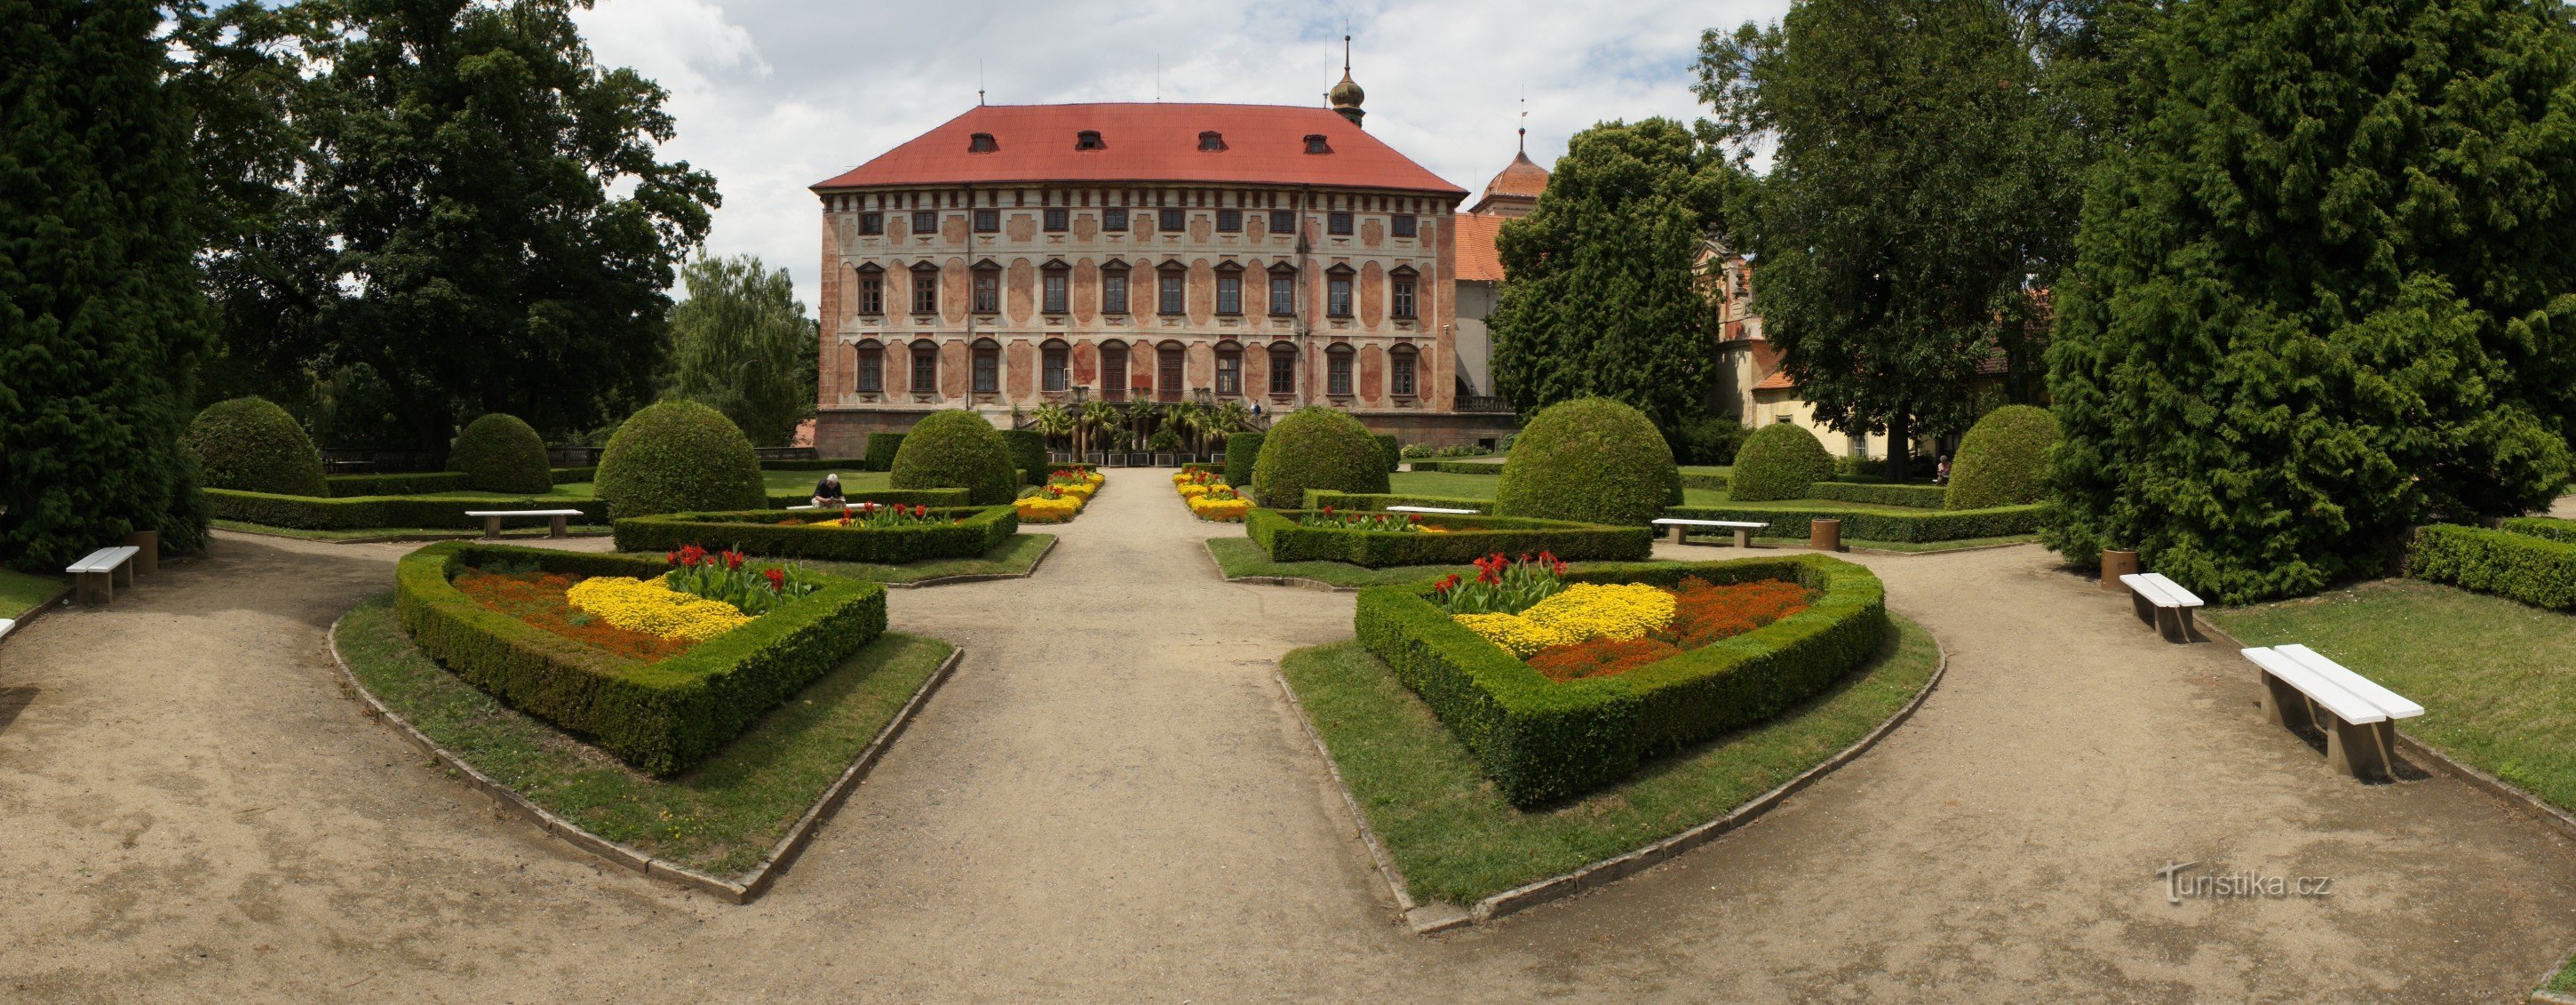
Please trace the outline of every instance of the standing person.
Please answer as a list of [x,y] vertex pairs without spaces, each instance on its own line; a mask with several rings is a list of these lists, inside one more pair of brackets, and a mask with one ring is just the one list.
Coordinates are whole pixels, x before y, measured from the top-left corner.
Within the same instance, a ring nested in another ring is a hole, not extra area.
[[817,484],[810,502],[815,508],[846,505],[838,473],[828,474]]

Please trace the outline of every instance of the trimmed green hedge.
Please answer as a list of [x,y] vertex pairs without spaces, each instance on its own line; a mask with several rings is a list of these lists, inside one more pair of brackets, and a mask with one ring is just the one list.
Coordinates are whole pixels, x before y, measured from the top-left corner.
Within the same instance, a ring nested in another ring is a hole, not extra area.
[[1768,522],[1768,528],[1753,532],[1759,536],[1806,538],[1814,519],[1840,519],[1842,539],[1848,540],[1923,543],[2035,533],[2041,527],[2042,507],[2035,505],[1999,507],[1979,510],[1897,513],[1851,509],[1823,503],[1811,506],[1679,506],[1666,508],[1666,515],[1681,518]]
[[1836,471],[1834,460],[1813,433],[1794,423],[1780,422],[1758,427],[1747,437],[1730,469],[1729,491],[1733,500],[1743,502],[1802,498],[1812,483],[1831,480]]
[[1306,492],[1304,509],[1317,511],[1329,506],[1337,510],[1381,510],[1398,505],[1466,509],[1482,514],[1491,513],[1492,500],[1384,493],[1349,493],[1330,490],[1311,489]]
[[2004,405],[1985,414],[1965,435],[1953,459],[1947,506],[1965,509],[2040,502],[2046,492],[2045,479],[2049,452],[2059,439],[2059,428],[2053,415],[2045,409],[2028,405]]
[[1381,445],[1357,419],[1342,411],[1322,406],[1307,406],[1279,419],[1267,433],[1253,471],[1250,496],[1263,505],[1295,506],[1311,487],[1357,492],[1386,492],[1390,488]]
[[1641,560],[1650,556],[1654,537],[1648,529],[1509,517],[1424,515],[1425,521],[1456,530],[1439,534],[1304,527],[1296,520],[1307,511],[1256,509],[1247,513],[1246,534],[1276,562],[1336,561],[1371,567],[1462,564],[1498,552],[1510,555],[1550,552],[1565,560]]
[[484,606],[455,588],[450,577],[460,567],[490,562],[531,563],[548,572],[651,578],[663,572],[663,562],[647,558],[446,542],[415,551],[398,565],[396,613],[415,646],[453,673],[515,708],[586,738],[644,772],[666,776],[685,770],[720,749],[776,704],[794,694],[886,631],[886,597],[881,585],[820,576],[821,589],[660,663],[645,665],[543,630]]
[[1022,484],[1035,485],[1044,483],[1048,471],[1045,435],[1032,430],[1014,430],[1000,431],[1013,468],[1020,474]]
[[1944,508],[1949,489],[1939,486],[1907,484],[1865,483],[1838,481],[1821,481],[1809,484],[1807,498],[1847,502],[1865,503],[1936,510]]
[[1722,466],[1710,468],[1695,468],[1686,466],[1679,469],[1680,479],[1684,487],[1723,491],[1731,489],[1731,468]]
[[466,474],[471,488],[482,492],[543,493],[553,484],[544,442],[526,422],[509,414],[495,412],[482,415],[467,425],[452,442],[447,470]]
[[580,509],[584,516],[571,520],[578,524],[606,524],[608,507],[604,500],[561,497],[479,498],[404,495],[331,498],[207,489],[205,493],[211,517],[286,529],[341,530],[387,528],[473,529],[483,527],[483,518],[465,516],[467,510]]
[[[934,508],[969,506],[970,502],[968,490],[959,488],[851,490],[845,487],[843,499],[853,504],[864,501],[892,504],[930,506]],[[766,493],[766,506],[772,510],[784,510],[809,504],[813,498],[808,490]]]
[[328,489],[320,452],[306,432],[283,408],[261,397],[243,397],[211,404],[197,414],[180,441],[184,451],[196,458],[203,484],[209,488],[322,496]]
[[1499,476],[1503,471],[1504,464],[1446,460],[1414,460],[1408,463],[1413,472],[1439,472],[1444,473]]
[[559,485],[563,484],[595,482],[598,469],[595,465],[580,467],[554,468],[550,469],[550,477],[552,484]]
[[763,470],[776,471],[810,471],[829,472],[885,470],[871,467],[867,458],[824,458],[812,460],[762,460],[759,465]]
[[469,478],[464,472],[445,471],[385,474],[335,475],[326,478],[330,498],[397,495],[422,495],[466,491],[470,489]]
[[1390,434],[1372,434],[1379,446],[1384,457],[1384,471],[1391,473],[1400,470],[1403,460],[1401,453],[1402,446],[1397,436]]
[[1225,442],[1226,452],[1223,477],[1227,484],[1248,490],[1266,436],[1266,432],[1240,432],[1229,435]]
[[874,432],[869,435],[864,454],[864,460],[869,471],[891,471],[894,461],[907,434],[899,432]]
[[[874,530],[854,530],[832,527],[776,525],[785,516],[775,511],[670,514],[616,520],[614,532],[617,549],[631,552],[668,552],[694,543],[712,549],[729,548],[756,555],[898,565],[926,559],[982,556],[1018,532],[1015,506],[932,508],[932,513],[958,522]],[[810,520],[835,515],[832,510],[795,513],[795,519]]]
[[1683,464],[1720,466],[1732,464],[1737,453],[1750,431],[1734,419],[1721,417],[1704,417],[1685,421],[1667,431],[1666,436],[1676,460]]
[[1679,565],[1625,566],[1571,573],[1571,582],[1674,584],[1692,574],[1720,585],[1767,579],[1793,581],[1820,592],[1806,609],[1765,627],[1617,675],[1558,683],[1459,624],[1431,601],[1429,584],[1371,587],[1358,593],[1355,632],[1466,746],[1508,799],[1523,808],[1576,796],[1632,775],[1643,760],[1766,719],[1827,688],[1877,653],[1888,626],[1882,584],[1866,569],[1853,563],[1814,554]]
[[924,415],[902,441],[902,446],[894,460],[889,481],[893,487],[909,489],[959,487],[968,488],[973,505],[999,505],[1013,501],[1021,482],[1003,437],[984,415],[965,409],[947,409]]
[[1500,515],[1643,527],[1665,507],[1685,501],[1672,450],[1649,418],[1630,405],[1602,398],[1583,398],[1556,403],[1540,411],[1523,429],[1499,479],[1494,512]]
[[2538,607],[2562,611],[2576,610],[2576,543],[2517,532],[2448,525],[2419,527],[2408,552],[2407,576],[2503,597]]
[[765,500],[765,484],[749,441],[724,414],[692,400],[672,399],[648,405],[623,422],[601,454],[593,494],[609,503],[615,516],[632,516],[683,511],[755,507]]
[[2503,521],[2500,528],[2506,532],[2561,541],[2576,542],[2576,520],[2539,516],[2510,518]]

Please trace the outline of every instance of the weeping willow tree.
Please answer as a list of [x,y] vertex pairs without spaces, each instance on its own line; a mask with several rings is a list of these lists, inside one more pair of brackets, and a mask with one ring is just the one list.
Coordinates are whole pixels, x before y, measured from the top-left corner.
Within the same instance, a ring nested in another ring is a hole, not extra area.
[[784,445],[792,438],[795,425],[812,414],[816,400],[819,341],[816,326],[796,299],[786,270],[768,270],[756,256],[700,257],[682,268],[687,298],[670,309],[669,395],[704,403],[729,417],[758,446]]

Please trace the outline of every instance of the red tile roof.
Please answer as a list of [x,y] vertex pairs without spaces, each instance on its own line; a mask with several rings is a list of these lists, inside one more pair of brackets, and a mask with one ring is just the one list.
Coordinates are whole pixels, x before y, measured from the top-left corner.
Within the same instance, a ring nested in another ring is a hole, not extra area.
[[[1458,197],[1467,194],[1325,107],[1162,103],[1091,103],[1087,104],[979,106],[843,174],[813,186],[817,190],[870,186],[1059,181],[1324,185],[1433,192]],[[974,133],[991,133],[999,148],[990,154],[967,152]],[[1104,149],[1076,151],[1077,132],[1099,131]],[[1304,136],[1325,135],[1331,154],[1306,154]],[[1199,150],[1201,131],[1220,132],[1226,150]]]
[[1499,228],[1506,218],[1500,216],[1462,213],[1455,216],[1456,280],[1498,282],[1504,278],[1504,272],[1499,260],[1496,243]]
[[1776,370],[1753,385],[1753,390],[1774,390],[1793,389],[1797,386],[1795,382],[1791,380],[1784,370]]
[[1485,190],[1487,198],[1497,196],[1536,198],[1542,194],[1550,178],[1549,172],[1529,159],[1524,152],[1519,152],[1511,163],[1491,180]]

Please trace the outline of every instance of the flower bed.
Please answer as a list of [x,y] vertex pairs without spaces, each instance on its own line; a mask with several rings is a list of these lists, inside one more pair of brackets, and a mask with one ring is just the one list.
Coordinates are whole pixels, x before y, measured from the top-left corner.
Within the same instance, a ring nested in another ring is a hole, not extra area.
[[[417,647],[451,672],[513,707],[588,739],[640,770],[663,776],[683,770],[719,749],[775,704],[880,635],[886,627],[883,586],[825,577],[796,578],[805,592],[779,591],[752,616],[733,608],[740,621],[683,647],[645,647],[623,636],[606,646],[592,629],[601,613],[572,610],[571,592],[611,578],[667,583],[672,563],[658,559],[452,542],[415,550],[397,566],[397,616]],[[543,594],[555,583],[563,584],[566,610],[555,616],[538,609],[554,602]],[[767,579],[767,570],[737,562],[723,575]],[[507,576],[525,579],[525,588],[486,582]],[[668,641],[689,636],[655,631]],[[576,624],[575,613],[595,620]]]
[[[1581,665],[1565,654],[1547,659],[1557,675],[1524,660],[1453,615],[1460,583],[1373,587],[1360,591],[1355,619],[1357,634],[1466,746],[1509,800],[1523,807],[1572,796],[1618,781],[1632,773],[1642,760],[1765,718],[1830,686],[1877,651],[1887,626],[1882,584],[1863,567],[1821,554],[1689,564],[1621,566],[1564,574],[1565,593],[1579,585],[1651,587],[1674,598],[1663,629],[1621,638],[1653,612],[1638,613],[1644,596],[1633,590],[1608,591],[1574,603],[1571,622],[1596,624],[1602,631],[1579,642],[1550,638],[1558,646],[1608,640]],[[1805,607],[1792,610],[1777,587],[1728,599],[1762,602],[1777,619],[1754,627],[1756,610],[1723,612],[1685,602],[1692,591],[1771,582],[1794,586]],[[1637,640],[1675,637],[1676,629],[1712,640],[1645,662]],[[1628,664],[1601,673],[1605,661]],[[1513,613],[1527,613],[1555,593]],[[1551,647],[1532,646],[1533,657]]]
[[614,540],[619,552],[666,552],[693,544],[707,544],[755,555],[885,564],[899,564],[926,559],[982,556],[1018,532],[1018,516],[1013,505],[982,507],[903,507],[918,516],[905,523],[870,524],[856,507],[847,524],[838,510],[800,511],[792,517],[770,510],[672,514],[625,518],[615,521]]
[[465,516],[466,510],[571,509],[584,513],[572,522],[593,524],[606,522],[606,501],[555,495],[516,498],[388,495],[326,498],[217,489],[205,489],[210,517],[281,528],[312,530],[349,530],[385,527],[451,529],[471,529],[483,526],[483,518]]
[[[1347,514],[1338,510],[1253,510],[1246,515],[1247,534],[1277,562],[1328,560],[1373,567],[1405,565],[1460,565],[1495,552],[1518,555],[1549,552],[1568,560],[1640,560],[1650,557],[1652,530],[1548,520],[1470,515],[1440,515],[1415,522],[1400,514]],[[1388,520],[1382,527],[1375,518],[1382,516]]]
[[2042,520],[2040,505],[2017,505],[1971,510],[1918,510],[1910,512],[1868,509],[1829,502],[1787,501],[1772,503],[1666,507],[1666,516],[1695,519],[1766,522],[1768,527],[1753,532],[1756,536],[1806,539],[1814,519],[1840,519],[1843,540],[1924,543],[2026,534],[2039,531]]
[[1221,474],[1208,465],[1198,465],[1171,476],[1175,489],[1193,514],[1200,519],[1213,522],[1240,522],[1253,507],[1251,501],[1225,482]]
[[1035,523],[1058,523],[1070,520],[1082,510],[1105,482],[1104,476],[1085,467],[1063,467],[1050,473],[1046,482],[1033,493],[1020,497],[1015,504],[1020,521]]

